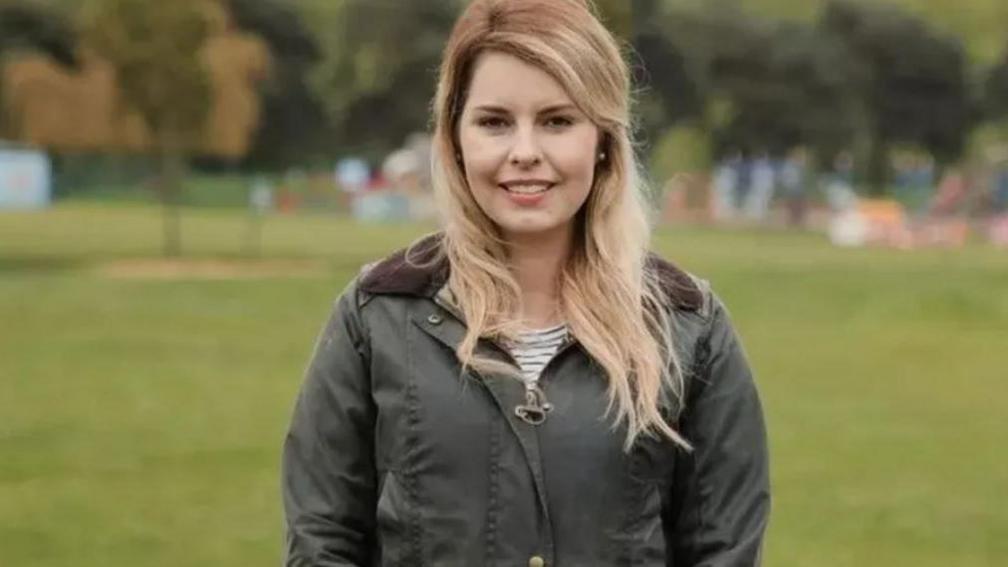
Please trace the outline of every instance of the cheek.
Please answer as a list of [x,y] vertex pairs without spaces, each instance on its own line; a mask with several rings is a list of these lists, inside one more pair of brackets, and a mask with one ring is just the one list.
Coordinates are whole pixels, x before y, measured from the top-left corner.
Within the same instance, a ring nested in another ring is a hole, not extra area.
[[569,182],[584,186],[585,192],[589,189],[594,179],[594,173],[596,166],[597,153],[595,140],[594,136],[577,136],[579,137],[561,141],[555,146],[552,161],[557,168]]
[[460,133],[459,138],[460,147],[464,148],[463,161],[466,175],[471,184],[485,182],[485,178],[494,175],[502,160],[503,151],[499,144],[484,136],[476,135],[463,129]]

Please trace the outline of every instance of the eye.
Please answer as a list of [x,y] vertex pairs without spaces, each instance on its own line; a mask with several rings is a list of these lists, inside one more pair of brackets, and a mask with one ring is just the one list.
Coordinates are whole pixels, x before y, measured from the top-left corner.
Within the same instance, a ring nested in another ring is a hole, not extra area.
[[487,116],[477,119],[476,123],[480,127],[494,130],[501,129],[507,126],[508,124],[507,120],[501,117],[495,116]]
[[545,123],[547,127],[555,129],[562,129],[574,125],[574,120],[572,117],[561,115],[553,116],[546,119]]

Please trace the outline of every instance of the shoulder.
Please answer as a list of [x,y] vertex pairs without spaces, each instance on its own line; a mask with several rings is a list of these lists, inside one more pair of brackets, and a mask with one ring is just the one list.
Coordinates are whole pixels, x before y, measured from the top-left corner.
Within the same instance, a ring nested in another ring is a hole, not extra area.
[[714,299],[709,283],[705,280],[684,270],[674,263],[653,252],[648,255],[645,267],[659,287],[669,304],[679,311],[693,313],[703,318],[708,318],[713,307]]
[[[447,281],[450,266],[441,246],[442,233],[434,233],[420,239],[409,246],[396,251],[381,259],[363,267],[357,279],[356,290],[366,295],[402,295],[432,297]],[[710,313],[713,301],[708,282],[684,270],[672,262],[653,252],[648,254],[645,268],[653,278],[669,303],[678,310],[696,313],[705,317]]]
[[417,240],[409,246],[396,251],[381,259],[364,266],[356,280],[356,290],[366,296],[381,295],[402,295],[426,297],[433,297],[448,279],[448,262],[442,251],[441,243],[442,233],[434,233]]
[[[434,233],[418,240],[409,246],[396,251],[381,259],[364,266],[356,280],[356,291],[366,296],[381,295],[402,295],[424,297],[433,297],[447,281],[450,266],[441,246],[442,233]],[[709,315],[714,305],[714,299],[708,282],[684,270],[672,262],[653,252],[648,254],[645,267],[667,299],[677,310],[694,313],[705,318]]]
[[357,275],[347,283],[334,302],[330,325],[341,324],[361,335],[367,334],[364,330],[371,325],[373,317],[367,315],[366,306],[376,298],[382,296],[433,297],[443,285],[447,278],[447,267],[440,250],[440,234],[433,234],[422,238],[410,245],[362,267]]

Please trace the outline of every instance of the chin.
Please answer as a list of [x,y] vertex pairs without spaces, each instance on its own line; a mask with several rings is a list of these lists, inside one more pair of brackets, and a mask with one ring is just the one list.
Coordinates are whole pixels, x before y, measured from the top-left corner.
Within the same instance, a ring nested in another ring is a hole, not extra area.
[[569,221],[560,221],[556,219],[540,219],[528,218],[526,219],[503,219],[497,223],[501,230],[506,235],[526,236],[535,235],[544,235],[555,232],[562,231],[569,223]]

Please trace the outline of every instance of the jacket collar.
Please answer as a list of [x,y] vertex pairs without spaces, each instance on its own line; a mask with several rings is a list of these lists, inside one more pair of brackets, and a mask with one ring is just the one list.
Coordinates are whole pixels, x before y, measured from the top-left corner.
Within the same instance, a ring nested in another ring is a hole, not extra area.
[[384,259],[367,266],[361,279],[360,289],[367,293],[381,295],[404,295],[433,298],[447,282],[449,267],[447,257],[442,253],[441,246],[442,233],[436,233],[425,237],[409,247],[397,251]]
[[[442,233],[435,233],[424,238],[410,247],[397,251],[386,258],[367,267],[360,283],[360,289],[366,293],[380,295],[402,295],[431,298],[435,298],[448,281],[449,263],[441,248]],[[669,302],[678,309],[689,311],[699,311],[703,304],[703,292],[691,276],[680,268],[651,252],[647,260],[646,269],[654,271]]]

